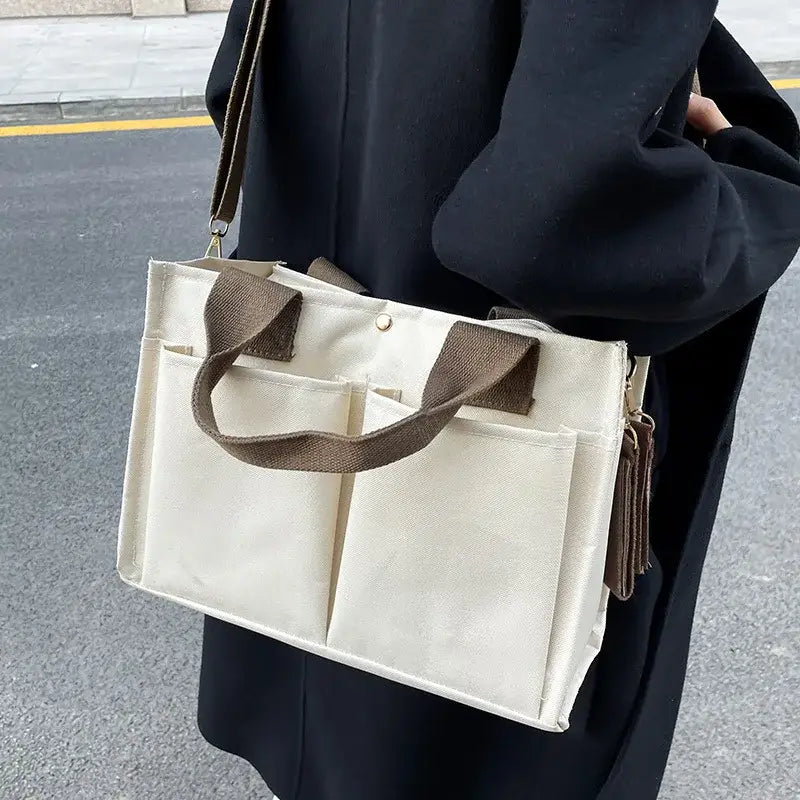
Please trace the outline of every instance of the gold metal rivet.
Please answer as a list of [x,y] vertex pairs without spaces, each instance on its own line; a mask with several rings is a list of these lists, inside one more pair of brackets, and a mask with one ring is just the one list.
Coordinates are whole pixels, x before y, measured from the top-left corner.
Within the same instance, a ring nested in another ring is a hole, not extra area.
[[393,321],[391,317],[387,314],[379,314],[376,318],[375,323],[378,330],[383,331],[387,331],[392,325]]

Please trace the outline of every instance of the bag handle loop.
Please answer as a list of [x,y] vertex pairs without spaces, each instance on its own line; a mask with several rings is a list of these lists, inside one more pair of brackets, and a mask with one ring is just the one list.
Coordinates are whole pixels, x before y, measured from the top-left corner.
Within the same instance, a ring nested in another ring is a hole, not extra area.
[[452,326],[427,381],[419,410],[388,426],[365,434],[347,435],[312,430],[257,436],[235,436],[221,432],[214,413],[212,391],[240,354],[247,353],[272,358],[289,359],[302,303],[302,294],[285,286],[231,267],[221,272],[211,290],[204,313],[209,350],[196,375],[192,397],[192,412],[199,427],[235,458],[256,466],[275,469],[336,473],[355,473],[390,464],[421,450],[431,442],[464,405],[483,405],[526,413],[532,401],[531,396],[538,360],[539,340],[486,326],[459,321]]

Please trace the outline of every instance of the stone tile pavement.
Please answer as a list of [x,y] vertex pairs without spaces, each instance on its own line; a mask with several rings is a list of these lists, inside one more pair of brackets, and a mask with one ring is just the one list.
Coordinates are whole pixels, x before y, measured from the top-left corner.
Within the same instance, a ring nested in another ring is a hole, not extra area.
[[15,20],[0,20],[0,116],[13,116],[15,110],[22,114],[27,106],[37,106],[43,116],[70,116],[93,110],[100,112],[110,105],[134,106],[156,102],[159,107],[181,109],[201,107],[206,80],[223,31],[226,17],[225,13],[204,13],[175,18],[135,19],[128,17],[55,18]]
[[[800,62],[800,5],[797,0],[719,0],[718,16],[737,38],[744,48],[759,63],[772,65],[770,71],[785,71],[776,67],[776,62]],[[800,72],[800,63],[796,65]]]

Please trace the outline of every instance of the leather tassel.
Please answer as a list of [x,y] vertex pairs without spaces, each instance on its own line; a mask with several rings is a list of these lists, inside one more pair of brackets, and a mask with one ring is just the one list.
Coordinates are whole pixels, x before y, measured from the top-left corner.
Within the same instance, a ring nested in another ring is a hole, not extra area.
[[644,414],[639,420],[633,419],[630,423],[637,436],[639,448],[639,466],[636,491],[638,508],[636,517],[638,525],[634,553],[634,567],[636,575],[644,574],[649,566],[649,530],[652,477],[654,454],[654,439],[655,425],[653,419]]
[[614,596],[623,601],[629,599],[633,593],[636,576],[644,573],[648,566],[649,540],[649,512],[654,446],[654,434],[655,426],[652,419],[645,414],[638,418],[631,417],[624,432],[613,501],[605,573],[605,581]]

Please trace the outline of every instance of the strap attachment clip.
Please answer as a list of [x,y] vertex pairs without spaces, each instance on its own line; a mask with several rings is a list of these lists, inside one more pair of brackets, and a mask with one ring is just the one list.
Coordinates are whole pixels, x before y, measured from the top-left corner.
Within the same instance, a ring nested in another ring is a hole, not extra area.
[[229,223],[216,219],[213,216],[209,221],[208,229],[211,237],[210,242],[205,253],[205,258],[213,257],[218,258],[222,258],[222,238],[227,234],[229,227]]

